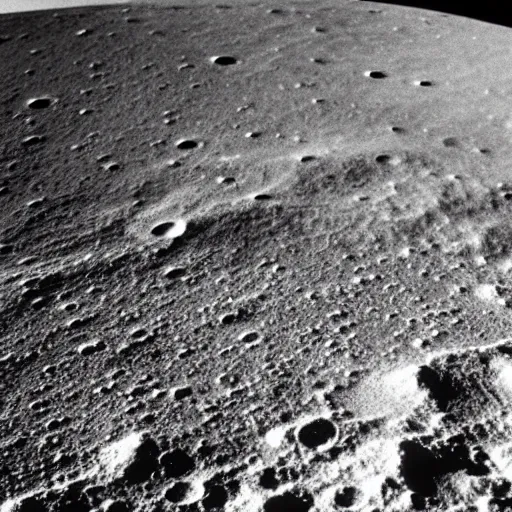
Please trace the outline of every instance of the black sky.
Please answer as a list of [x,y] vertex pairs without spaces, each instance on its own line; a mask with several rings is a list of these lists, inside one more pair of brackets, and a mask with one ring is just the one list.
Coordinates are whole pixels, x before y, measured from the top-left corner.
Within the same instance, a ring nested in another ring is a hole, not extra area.
[[512,27],[512,3],[508,0],[487,0],[479,1],[461,0],[457,1],[437,0],[371,0],[381,3],[414,7],[426,9],[463,16],[476,19],[483,21],[505,26]]

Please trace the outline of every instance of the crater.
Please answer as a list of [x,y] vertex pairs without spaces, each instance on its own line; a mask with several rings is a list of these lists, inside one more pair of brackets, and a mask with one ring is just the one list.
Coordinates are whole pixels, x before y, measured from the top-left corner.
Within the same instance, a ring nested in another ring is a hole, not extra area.
[[182,277],[186,274],[186,268],[182,267],[169,267],[169,268],[165,270],[164,275],[165,278],[170,279],[176,279]]
[[211,62],[218,65],[224,66],[233,65],[237,63],[237,59],[231,56],[223,55],[225,56],[214,56],[210,58]]
[[433,85],[433,82],[428,80],[418,80],[413,83],[417,86],[424,87],[429,87]]
[[35,98],[29,99],[26,103],[27,107],[31,109],[37,110],[49,108],[55,100],[53,98],[47,97],[38,97],[40,98]]
[[285,492],[282,494],[268,498],[263,507],[263,512],[282,512],[286,511],[301,512],[306,512],[310,510],[313,504],[313,499],[309,494],[299,495],[292,492]]
[[381,71],[366,71],[365,74],[367,77],[375,79],[382,79],[387,78],[388,75],[385,72]]
[[267,201],[272,199],[273,197],[272,195],[263,193],[261,193],[253,196],[253,199],[257,201]]
[[380,164],[385,164],[389,163],[391,159],[390,155],[384,154],[380,154],[382,155],[378,155],[375,159],[376,162]]
[[301,427],[298,431],[297,436],[298,439],[301,444],[310,449],[315,449],[324,445],[334,439],[337,433],[336,427],[330,420],[323,418],[318,418]]
[[176,238],[180,236],[185,232],[186,228],[186,222],[182,219],[174,221],[164,221],[154,225],[149,232],[155,237],[162,238]]
[[165,498],[169,501],[173,503],[179,503],[184,501],[187,497],[191,490],[191,486],[188,482],[182,481],[177,481],[166,490],[165,494]]
[[188,150],[196,148],[198,145],[197,141],[190,139],[180,139],[180,140],[176,142],[176,147],[179,149],[184,150]]

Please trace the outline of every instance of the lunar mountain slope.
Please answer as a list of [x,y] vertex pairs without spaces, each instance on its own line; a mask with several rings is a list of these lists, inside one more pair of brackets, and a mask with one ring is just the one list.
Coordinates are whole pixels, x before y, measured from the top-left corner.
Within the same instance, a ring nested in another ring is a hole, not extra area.
[[0,202],[0,512],[245,511],[500,511],[512,508],[512,289],[511,32],[506,28],[433,12],[361,2],[286,2],[243,5],[106,7],[0,16],[1,107]]

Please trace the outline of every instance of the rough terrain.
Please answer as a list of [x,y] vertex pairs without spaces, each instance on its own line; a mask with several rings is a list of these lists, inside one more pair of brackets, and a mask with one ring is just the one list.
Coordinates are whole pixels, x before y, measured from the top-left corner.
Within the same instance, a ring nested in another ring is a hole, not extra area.
[[512,508],[512,285],[511,70],[512,33],[507,28],[420,10],[349,1],[198,6],[89,8],[0,16],[0,136],[0,512],[245,511],[402,511],[411,510],[492,511]]

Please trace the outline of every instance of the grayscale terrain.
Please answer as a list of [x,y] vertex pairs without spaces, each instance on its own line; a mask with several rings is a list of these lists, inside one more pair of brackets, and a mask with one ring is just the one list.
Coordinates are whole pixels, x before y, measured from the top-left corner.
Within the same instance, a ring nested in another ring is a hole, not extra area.
[[228,512],[431,511],[490,512],[512,510],[512,152],[512,34],[508,28],[424,10],[354,1],[283,2],[218,5],[103,7],[4,15],[0,17],[0,207],[0,512]]

